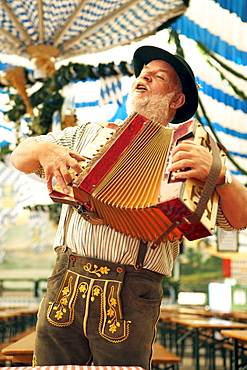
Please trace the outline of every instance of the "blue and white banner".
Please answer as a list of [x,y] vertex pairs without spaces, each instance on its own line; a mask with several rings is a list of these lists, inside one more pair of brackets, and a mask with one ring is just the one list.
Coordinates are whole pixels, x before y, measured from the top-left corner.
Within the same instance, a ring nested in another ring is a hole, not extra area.
[[100,107],[108,103],[116,103],[120,105],[124,104],[123,103],[123,99],[122,92],[121,88],[122,88],[121,80],[121,76],[112,76],[110,77],[105,77],[100,78],[101,84],[101,89],[100,94],[99,105]]

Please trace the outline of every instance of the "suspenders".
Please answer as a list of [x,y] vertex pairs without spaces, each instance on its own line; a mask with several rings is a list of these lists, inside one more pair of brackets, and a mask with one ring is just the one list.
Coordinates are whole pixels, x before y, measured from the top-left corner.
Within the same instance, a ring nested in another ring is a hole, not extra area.
[[[143,265],[147,249],[147,246],[148,242],[143,242],[143,240],[140,240],[139,250],[138,253],[136,262],[134,267],[135,267],[136,270],[141,270],[143,267]],[[72,215],[73,209],[72,207],[69,207],[67,214],[67,215],[64,226],[64,246],[66,247],[67,232],[70,220]]]

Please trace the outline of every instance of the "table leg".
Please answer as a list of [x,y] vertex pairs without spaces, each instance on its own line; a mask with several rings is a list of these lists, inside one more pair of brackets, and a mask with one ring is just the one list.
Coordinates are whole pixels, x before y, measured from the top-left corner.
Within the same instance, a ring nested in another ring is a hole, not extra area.
[[199,352],[199,332],[198,328],[195,328],[195,340],[194,344],[195,358],[195,370],[200,370]]
[[234,360],[234,370],[238,370],[238,340],[237,338],[233,338],[234,344],[233,358]]

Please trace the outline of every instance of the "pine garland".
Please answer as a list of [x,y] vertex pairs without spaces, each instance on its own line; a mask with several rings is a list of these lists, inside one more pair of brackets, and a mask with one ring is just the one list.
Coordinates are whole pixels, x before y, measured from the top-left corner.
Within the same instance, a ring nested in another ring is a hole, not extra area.
[[[212,125],[210,120],[207,115],[204,107],[201,101],[200,96],[199,99],[199,105],[206,120],[208,125],[211,130],[216,141],[218,143],[221,145],[223,145],[221,141],[215,131]],[[245,169],[238,165],[238,163],[233,159],[231,155],[227,152],[226,154],[229,160],[230,161],[231,161],[236,168],[245,175],[247,175],[247,171]],[[196,117],[201,124],[203,125],[199,115],[197,113]],[[245,185],[247,188],[247,183]]]
[[218,63],[225,69],[229,72],[236,76],[237,77],[246,81],[247,81],[247,77],[246,77],[238,72],[234,70],[224,63],[218,59],[216,55],[201,42],[198,41],[197,44],[198,48],[206,55],[210,56],[212,58]]
[[205,57],[208,64],[218,72],[220,76],[222,81],[226,81],[227,83],[239,97],[243,100],[247,101],[247,95],[242,91],[238,89],[236,85],[233,84],[230,80],[226,78],[222,71],[221,71],[211,62],[210,58],[214,59],[217,63],[218,63],[225,69],[233,74],[237,77],[243,79],[247,81],[247,78],[241,74],[233,70],[220,61],[219,60],[212,52],[207,49],[205,45],[198,41],[197,45],[202,54],[204,54]]
[[[120,75],[132,76],[133,72],[132,67],[126,62],[122,61],[117,67],[113,62],[106,64],[99,63],[98,67],[71,62],[67,65],[61,66],[59,70],[49,79],[43,82],[43,86],[29,97],[32,107],[36,107],[40,113],[30,122],[29,127],[30,129],[29,136],[49,133],[52,121],[52,117],[55,111],[61,111],[64,99],[59,91],[67,84],[74,81],[84,81],[89,78],[95,80],[101,77],[106,77]],[[223,68],[237,77],[246,80],[247,78],[220,61],[215,54],[211,51],[201,42],[197,42],[197,47],[204,56],[209,65],[217,70],[222,80],[227,82],[238,96],[247,102],[247,97],[245,93],[241,91],[212,63],[211,59],[214,59]],[[18,125],[26,112],[26,108],[23,99],[17,94],[10,94],[10,103],[13,107],[6,114],[7,117]],[[171,29],[169,39],[169,43],[174,42],[176,46],[176,53],[184,58],[184,53],[179,36],[178,32]],[[206,120],[216,140],[221,144],[219,139],[200,99],[199,104]],[[37,82],[31,78],[29,71],[24,69],[26,77],[29,88]],[[246,171],[238,165],[231,155],[227,154],[229,159],[239,171],[246,175]],[[6,151],[10,151],[8,147],[1,149],[1,152]],[[5,84],[3,85],[0,81],[0,87],[7,89]],[[200,120],[199,114],[197,118]]]
[[[130,65],[126,62],[122,61],[117,67],[113,62],[106,64],[100,63],[97,67],[90,65],[75,63],[70,62],[68,65],[61,66],[57,72],[49,79],[43,82],[42,87],[31,95],[29,97],[32,107],[36,107],[38,109],[39,113],[29,125],[30,130],[29,135],[31,136],[49,133],[52,121],[52,117],[55,111],[61,111],[64,99],[59,91],[67,84],[74,81],[84,81],[89,78],[95,80],[104,77],[122,75],[133,76],[133,71]],[[17,94],[10,94],[10,103],[13,108],[6,112],[8,119],[19,124],[26,111],[25,105],[22,98]],[[31,77],[29,72],[24,68],[27,80],[27,85],[30,87],[36,83]],[[11,87],[7,86],[8,90]]]

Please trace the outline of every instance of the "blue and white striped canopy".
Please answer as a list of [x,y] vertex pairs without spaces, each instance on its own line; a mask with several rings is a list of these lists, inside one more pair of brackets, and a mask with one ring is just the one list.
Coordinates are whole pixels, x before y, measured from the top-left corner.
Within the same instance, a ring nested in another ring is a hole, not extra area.
[[29,57],[25,49],[31,45],[49,45],[58,49],[58,59],[64,59],[77,55],[93,53],[128,43],[134,40],[155,32],[166,21],[184,13],[187,8],[184,0],[108,0],[55,0],[51,1],[45,0],[34,1],[30,0],[1,0],[0,17],[0,53],[16,54]]

